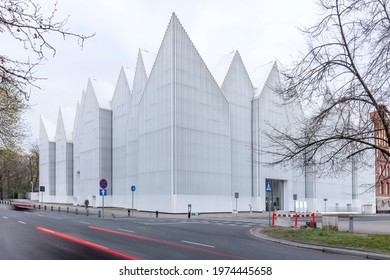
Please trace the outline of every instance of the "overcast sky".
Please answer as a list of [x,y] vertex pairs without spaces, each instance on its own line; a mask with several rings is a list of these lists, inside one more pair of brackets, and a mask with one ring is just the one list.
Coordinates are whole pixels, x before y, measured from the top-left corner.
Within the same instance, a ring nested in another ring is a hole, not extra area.
[[[178,0],[114,0],[110,1],[96,0],[58,0],[58,20],[70,15],[68,26],[70,31],[83,34],[97,34],[92,38],[86,41],[83,50],[78,46],[76,41],[68,37],[64,42],[61,37],[51,38],[57,50],[55,58],[48,52],[48,60],[38,68],[37,75],[48,79],[39,83],[43,90],[32,89],[30,102],[33,108],[26,114],[26,121],[30,128],[31,136],[27,142],[37,142],[39,135],[39,118],[41,114],[56,124],[59,106],[70,106],[75,107],[90,77],[110,83],[114,86],[117,80],[121,66],[134,69],[139,48],[149,51],[150,57],[157,53],[172,13],[175,12],[211,72],[225,54],[238,49],[249,74],[257,67],[275,59],[285,64],[289,64],[298,57],[299,51],[305,51],[305,40],[298,28],[313,23],[316,19],[316,8],[313,0],[197,0],[192,1]],[[40,0],[46,11],[51,9],[51,1]],[[7,50],[17,56],[16,49]],[[8,48],[15,43],[9,42]]]

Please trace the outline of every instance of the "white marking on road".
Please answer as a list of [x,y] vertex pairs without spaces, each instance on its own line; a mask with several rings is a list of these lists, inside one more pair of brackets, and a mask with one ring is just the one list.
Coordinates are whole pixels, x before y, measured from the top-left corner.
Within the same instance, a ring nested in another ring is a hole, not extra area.
[[44,217],[44,215],[40,214],[39,214],[36,216]]
[[26,223],[22,221],[18,221],[18,223],[25,224],[26,224]]
[[90,225],[92,223],[87,222],[79,221],[79,223],[84,224]]
[[1,216],[5,219],[7,219],[9,218],[5,216]]
[[135,231],[125,229],[117,228],[117,230],[122,231],[133,233],[135,233]]
[[188,241],[182,240],[181,242],[190,244],[195,245],[206,247],[213,248],[215,248],[215,246],[205,244],[199,243]]

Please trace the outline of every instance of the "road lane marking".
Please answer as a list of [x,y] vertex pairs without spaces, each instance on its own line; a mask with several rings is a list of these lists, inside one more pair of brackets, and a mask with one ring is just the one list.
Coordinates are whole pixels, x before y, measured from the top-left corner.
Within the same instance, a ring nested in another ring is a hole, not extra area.
[[5,216],[1,216],[5,219],[7,219],[9,218]]
[[79,221],[79,223],[84,224],[90,225],[92,223],[81,221]]
[[133,233],[135,233],[135,231],[125,229],[117,228],[117,230],[122,231]]
[[184,240],[181,240],[181,242],[190,244],[195,245],[206,247],[212,248],[216,248],[214,247],[216,246],[210,245],[199,243],[193,242]]
[[22,221],[18,221],[18,223],[25,224],[26,224],[26,223]]
[[39,214],[36,216],[43,217],[45,216],[41,214]]
[[133,238],[140,239],[146,241],[158,243],[171,246],[178,247],[184,249],[189,249],[194,251],[198,251],[209,254],[226,257],[233,259],[245,259],[243,257],[224,252],[212,250],[204,248],[194,246],[180,243],[164,240],[154,238],[135,234],[131,233],[128,233],[107,228],[98,227],[94,226],[88,226],[88,228],[95,230],[111,233],[115,234],[122,235]]
[[111,254],[118,256],[124,259],[135,260],[141,260],[138,257],[121,252],[89,241],[79,238],[63,233],[52,230],[39,226],[37,226],[36,229],[56,236],[75,242],[83,245],[91,247],[98,250],[104,251]]

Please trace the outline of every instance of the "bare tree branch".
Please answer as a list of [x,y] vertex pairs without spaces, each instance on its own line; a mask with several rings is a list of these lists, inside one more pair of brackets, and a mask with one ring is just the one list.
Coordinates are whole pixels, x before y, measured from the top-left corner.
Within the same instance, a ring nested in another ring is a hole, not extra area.
[[381,154],[386,158],[390,159],[390,118],[389,114],[390,90],[390,33],[389,0],[373,0],[369,1],[349,0],[320,0],[318,3],[322,10],[322,16],[316,24],[303,30],[307,38],[308,50],[301,60],[291,67],[285,67],[282,71],[282,80],[286,87],[278,91],[284,99],[286,104],[301,103],[303,118],[292,127],[282,128],[269,125],[262,133],[267,137],[267,145],[257,148],[258,153],[267,153],[273,155],[273,160],[267,164],[275,165],[289,162],[303,168],[310,163],[320,166],[321,172],[332,174],[350,172],[352,162],[357,166],[365,165],[374,151]]

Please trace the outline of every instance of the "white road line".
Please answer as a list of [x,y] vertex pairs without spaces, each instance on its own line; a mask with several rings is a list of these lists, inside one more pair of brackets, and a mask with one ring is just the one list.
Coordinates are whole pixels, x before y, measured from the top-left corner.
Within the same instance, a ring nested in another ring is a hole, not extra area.
[[181,242],[190,244],[195,245],[206,247],[213,248],[215,248],[215,246],[204,244],[194,242],[182,240]]
[[90,225],[92,223],[87,222],[79,221],[79,223],[84,224]]
[[125,229],[117,228],[117,230],[122,231],[123,231],[131,233],[135,233],[135,231]]
[[26,223],[22,221],[18,221],[18,223],[25,224],[26,224]]
[[7,219],[9,218],[5,216],[1,216],[5,219]]
[[36,216],[43,217],[45,216],[41,214],[37,214],[38,215]]

